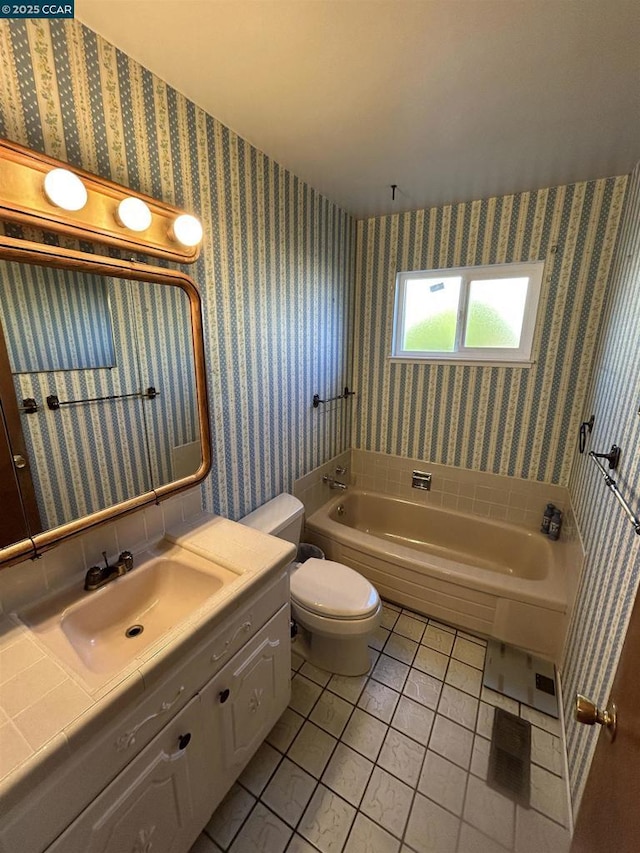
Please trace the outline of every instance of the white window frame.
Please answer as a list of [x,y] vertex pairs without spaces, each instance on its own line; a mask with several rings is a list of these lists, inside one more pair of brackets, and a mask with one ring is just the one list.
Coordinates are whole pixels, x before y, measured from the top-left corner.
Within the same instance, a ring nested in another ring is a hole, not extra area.
[[[544,261],[524,262],[415,271],[402,271],[397,273],[395,294],[393,336],[391,361],[419,361],[456,362],[513,364],[519,366],[532,365],[532,350],[544,271]],[[526,297],[520,346],[516,348],[464,347],[463,340],[466,327],[470,281],[528,277],[529,281]],[[404,336],[405,316],[405,294],[407,282],[415,279],[436,281],[445,276],[462,278],[456,328],[454,351],[430,351],[402,350],[401,345]]]

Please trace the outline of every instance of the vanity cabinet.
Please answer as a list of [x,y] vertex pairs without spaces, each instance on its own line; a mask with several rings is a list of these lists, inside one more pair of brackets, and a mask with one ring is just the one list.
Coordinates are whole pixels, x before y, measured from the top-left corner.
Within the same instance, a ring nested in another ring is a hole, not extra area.
[[194,638],[175,645],[163,655],[163,664],[144,669],[145,690],[126,699],[116,698],[64,731],[68,755],[51,772],[30,784],[27,779],[0,796],[0,853],[185,853],[288,704],[290,693],[290,622],[288,572],[271,575],[255,591],[232,604],[218,621]]
[[235,657],[205,689],[202,696],[206,715],[216,735],[216,752],[219,762],[219,768],[226,790],[230,787],[228,780],[237,778],[288,704],[290,688],[290,671],[289,606],[285,605],[243,651]]
[[196,696],[80,816],[49,849],[48,853],[186,853],[210,815],[206,793],[207,777],[212,761],[212,741],[201,712],[201,696]]
[[[288,704],[290,671],[289,606],[285,605],[218,672],[84,811],[48,849],[46,853],[186,853],[222,799]],[[228,645],[211,656],[225,656]],[[237,630],[244,631],[244,622]]]

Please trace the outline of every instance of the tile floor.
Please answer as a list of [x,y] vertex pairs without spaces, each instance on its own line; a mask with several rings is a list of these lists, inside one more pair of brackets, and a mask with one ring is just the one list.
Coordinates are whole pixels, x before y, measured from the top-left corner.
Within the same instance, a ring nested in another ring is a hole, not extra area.
[[[367,676],[351,678],[324,673],[293,654],[292,702],[210,821],[190,853],[318,853],[567,853],[569,846],[568,811],[564,778],[564,750],[558,721],[481,686],[486,647],[483,640],[385,602],[383,621],[373,641],[371,670]],[[494,707],[500,706],[532,722],[531,809],[523,809],[485,784]]]

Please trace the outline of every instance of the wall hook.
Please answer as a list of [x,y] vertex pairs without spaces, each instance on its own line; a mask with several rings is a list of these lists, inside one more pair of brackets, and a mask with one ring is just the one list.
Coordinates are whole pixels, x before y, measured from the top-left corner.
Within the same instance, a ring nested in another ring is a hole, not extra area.
[[580,427],[579,436],[579,451],[582,455],[584,452],[586,445],[587,434],[590,434],[592,432],[595,420],[595,416],[592,414],[591,418],[587,421],[582,422]]
[[609,453],[596,453],[592,451],[590,455],[595,458],[600,458],[608,460],[608,466],[610,470],[615,470],[619,462],[621,450],[620,447],[613,444]]
[[395,201],[395,194],[397,189],[397,185],[395,184],[391,184],[390,187],[392,191],[392,201]]

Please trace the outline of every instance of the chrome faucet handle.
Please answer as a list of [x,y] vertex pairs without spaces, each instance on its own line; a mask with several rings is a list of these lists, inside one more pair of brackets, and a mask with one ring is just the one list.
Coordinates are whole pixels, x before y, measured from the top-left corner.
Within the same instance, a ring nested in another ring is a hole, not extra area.
[[120,553],[118,560],[119,564],[124,566],[127,573],[133,568],[134,560],[132,552],[128,550],[125,550]]
[[344,475],[348,472],[346,466],[340,466],[336,467],[335,472],[338,475]]
[[84,590],[90,591],[98,588],[104,578],[105,570],[99,566],[94,566],[89,568],[86,574],[85,579]]
[[328,475],[323,475],[322,480],[322,482],[330,485],[330,486],[334,483],[334,479],[332,476]]

